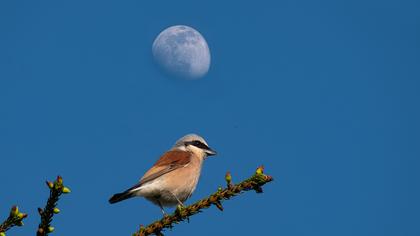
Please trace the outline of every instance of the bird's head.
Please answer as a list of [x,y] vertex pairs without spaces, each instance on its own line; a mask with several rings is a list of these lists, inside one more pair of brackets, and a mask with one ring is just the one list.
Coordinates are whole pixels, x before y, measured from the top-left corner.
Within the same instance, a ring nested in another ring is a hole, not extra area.
[[206,141],[200,136],[195,134],[189,134],[181,138],[175,143],[174,148],[178,149],[191,151],[191,152],[199,154],[205,158],[205,157],[209,156],[216,155],[216,151],[212,150],[208,145]]

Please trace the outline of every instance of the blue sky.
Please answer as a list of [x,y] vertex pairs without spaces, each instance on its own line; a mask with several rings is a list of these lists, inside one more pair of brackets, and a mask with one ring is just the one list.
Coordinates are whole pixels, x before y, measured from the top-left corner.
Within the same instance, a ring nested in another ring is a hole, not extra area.
[[[143,199],[135,199],[111,206],[107,201],[111,195],[134,184],[160,155],[180,137],[191,132],[201,134],[220,155],[206,161],[197,190],[188,203],[193,202],[216,190],[218,186],[224,184],[223,176],[227,170],[231,170],[234,181],[248,177],[258,165],[265,164],[267,173],[274,176],[276,181],[266,186],[262,195],[250,193],[224,203],[225,210],[222,214],[215,207],[174,228],[168,235],[260,234],[297,235],[420,235],[419,147],[420,137],[420,81],[420,5],[418,1],[225,1],[0,1],[0,147],[2,190],[0,194],[0,217],[6,218],[11,205],[16,204],[29,214],[25,227],[11,230],[8,235],[33,235],[39,221],[36,208],[44,205],[48,194],[44,181],[60,174],[73,192],[59,202],[62,212],[53,221],[57,235],[130,235],[142,224],[146,224],[161,217],[159,209]],[[153,63],[151,48],[154,38],[166,27],[177,24],[189,25],[200,31],[206,39],[211,50],[212,62],[208,75],[199,81],[182,81],[167,77]]]

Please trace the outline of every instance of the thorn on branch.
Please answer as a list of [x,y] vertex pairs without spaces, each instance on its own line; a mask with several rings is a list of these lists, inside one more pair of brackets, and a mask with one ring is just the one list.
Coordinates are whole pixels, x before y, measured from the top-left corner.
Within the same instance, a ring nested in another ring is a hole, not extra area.
[[228,171],[225,176],[225,178],[227,185],[228,188],[232,188],[233,184],[232,183],[232,177],[229,171]]
[[213,204],[216,205],[217,208],[221,211],[223,211],[224,210],[222,204],[221,206],[221,202],[219,201],[217,201]]

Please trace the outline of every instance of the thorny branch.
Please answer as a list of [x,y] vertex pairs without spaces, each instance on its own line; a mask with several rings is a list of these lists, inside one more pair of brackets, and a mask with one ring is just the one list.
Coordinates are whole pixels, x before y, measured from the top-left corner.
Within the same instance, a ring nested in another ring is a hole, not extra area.
[[46,183],[50,190],[50,195],[48,199],[47,203],[44,209],[38,207],[38,212],[41,217],[41,222],[37,230],[37,236],[45,236],[54,231],[54,227],[51,226],[51,222],[54,214],[58,214],[60,211],[56,206],[58,201],[61,194],[65,194],[70,193],[70,189],[64,186],[62,177],[58,176],[56,180],[52,182],[47,181]]
[[0,226],[0,236],[4,236],[6,235],[5,232],[15,226],[23,226],[23,222],[22,220],[28,216],[26,215],[28,214],[19,212],[19,210],[17,206],[13,206],[11,209],[9,216]]
[[258,193],[262,193],[262,186],[267,183],[273,181],[273,177],[263,174],[263,168],[262,166],[258,168],[253,176],[236,185],[232,183],[232,178],[229,172],[226,174],[225,179],[227,183],[227,187],[223,189],[219,187],[218,191],[210,195],[210,196],[184,208],[179,206],[177,208],[173,214],[165,216],[160,220],[156,221],[145,227],[141,225],[139,230],[132,235],[135,236],[143,236],[155,234],[159,236],[163,235],[162,231],[166,228],[172,228],[173,224],[177,224],[185,220],[189,220],[189,217],[200,212],[204,209],[214,205],[220,210],[223,211],[221,201],[229,199],[245,191],[253,190]]
[[[37,236],[45,236],[54,231],[54,227],[51,226],[51,222],[54,214],[58,214],[60,211],[56,206],[60,196],[71,192],[71,190],[63,185],[63,180],[61,176],[58,176],[54,182],[46,181],[46,183],[50,190],[50,195],[48,199],[47,203],[44,209],[38,207],[38,211],[41,217],[41,222],[37,230]],[[19,212],[18,208],[17,206],[13,206],[10,212],[9,216],[0,226],[0,236],[5,236],[6,234],[5,232],[14,226],[22,226],[23,224],[22,220],[27,217],[27,214]]]

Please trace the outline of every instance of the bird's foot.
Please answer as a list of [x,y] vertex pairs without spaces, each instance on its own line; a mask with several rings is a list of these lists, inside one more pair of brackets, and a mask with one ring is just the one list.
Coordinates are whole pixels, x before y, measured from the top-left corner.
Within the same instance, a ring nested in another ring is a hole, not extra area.
[[182,205],[177,205],[175,212],[178,214],[182,213],[181,212],[185,207]]

